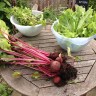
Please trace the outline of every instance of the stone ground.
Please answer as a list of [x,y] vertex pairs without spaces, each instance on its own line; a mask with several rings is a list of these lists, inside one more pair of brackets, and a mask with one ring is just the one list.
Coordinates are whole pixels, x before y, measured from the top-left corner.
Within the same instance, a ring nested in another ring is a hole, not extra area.
[[[93,89],[89,92],[88,92],[86,96],[96,96],[96,88]],[[13,91],[11,96],[22,96],[22,95],[14,90]],[[5,82],[0,75],[0,83],[5,83]]]

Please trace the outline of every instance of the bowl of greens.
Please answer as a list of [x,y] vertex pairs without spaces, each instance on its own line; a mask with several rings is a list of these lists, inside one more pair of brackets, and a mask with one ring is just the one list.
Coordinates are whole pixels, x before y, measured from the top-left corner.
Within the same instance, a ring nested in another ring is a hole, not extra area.
[[11,14],[12,16],[10,18],[11,23],[16,27],[16,29],[24,35],[27,36],[35,36],[39,34],[42,29],[44,24],[45,24],[45,20],[43,20],[43,15],[41,11],[35,10],[29,10],[31,9],[24,7],[26,8],[19,7],[15,7],[11,9]]
[[81,50],[93,39],[96,38],[96,13],[90,8],[86,11],[84,10],[86,9],[79,6],[76,6],[76,8],[75,12],[70,9],[68,9],[62,12],[60,16],[59,16],[57,21],[55,21],[52,25],[51,30],[54,35],[55,36],[58,43],[63,49],[67,50],[68,48],[68,46],[71,50],[71,52],[77,52]]

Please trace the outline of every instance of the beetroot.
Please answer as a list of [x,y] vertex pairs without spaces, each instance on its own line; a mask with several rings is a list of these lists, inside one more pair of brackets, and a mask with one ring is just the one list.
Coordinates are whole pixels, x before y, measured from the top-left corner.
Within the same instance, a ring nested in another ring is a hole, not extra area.
[[57,61],[61,63],[63,62],[63,61],[62,57],[57,57],[56,60]]
[[50,53],[49,58],[53,59],[54,61],[59,55],[59,53],[57,52],[53,52],[55,53]]
[[53,78],[53,83],[56,84],[60,83],[61,82],[61,78],[58,76],[57,76]]
[[50,65],[51,71],[54,72],[58,72],[59,71],[61,66],[60,62],[56,61],[52,61]]

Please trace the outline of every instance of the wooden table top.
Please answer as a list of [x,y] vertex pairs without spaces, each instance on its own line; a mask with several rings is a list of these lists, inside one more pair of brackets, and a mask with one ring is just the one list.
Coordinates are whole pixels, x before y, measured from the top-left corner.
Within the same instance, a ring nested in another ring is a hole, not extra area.
[[[96,52],[96,41],[94,40],[92,40],[89,45],[85,47],[82,51],[76,53],[72,53],[72,55],[77,56],[80,58],[76,63],[75,61],[74,67],[76,67],[78,71],[78,75],[76,79],[75,80],[70,82],[66,85],[62,87],[56,87],[52,82],[52,81],[46,80],[40,79],[42,80],[35,80],[31,78],[31,75],[33,71],[32,69],[20,66],[11,66],[4,69],[1,72],[2,77],[3,77],[8,84],[16,90],[23,94],[27,95],[28,96],[79,96],[86,93],[87,92],[96,86]],[[46,51],[51,52],[58,51],[63,53],[64,51],[64,50],[60,48],[61,47],[57,44],[56,40],[50,30],[50,26],[47,26],[47,28],[42,30],[42,31],[38,36],[34,37],[21,37],[21,39],[31,44],[36,47]],[[15,71],[19,71],[22,72],[23,75],[19,78],[17,79],[12,77],[12,73]]]

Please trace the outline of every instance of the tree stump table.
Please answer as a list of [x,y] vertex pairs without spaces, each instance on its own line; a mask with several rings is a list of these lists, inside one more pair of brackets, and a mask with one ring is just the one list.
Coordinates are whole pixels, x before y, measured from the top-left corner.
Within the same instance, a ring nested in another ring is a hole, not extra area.
[[[21,93],[28,96],[80,96],[84,94],[96,86],[96,41],[94,40],[92,40],[88,46],[87,46],[81,51],[76,53],[72,53],[73,56],[78,56],[79,58],[79,60],[75,62],[73,66],[77,68],[78,72],[77,78],[75,80],[71,81],[66,85],[62,87],[57,87],[49,80],[45,80],[41,79],[39,80],[35,80],[31,78],[31,75],[34,70],[31,69],[26,67],[18,66],[11,66],[7,67],[1,71],[1,74],[2,76],[9,85],[16,90]],[[57,43],[55,38],[53,34],[51,33],[50,26],[47,26],[45,30],[44,28],[41,33],[37,36],[33,37],[26,37],[22,36],[21,39],[27,42],[40,49],[45,50],[49,52],[52,52],[57,51],[61,52],[65,54],[64,50],[60,48],[60,47]],[[22,72],[23,75],[19,78],[17,79],[12,77],[12,73],[15,71],[19,71]]]

